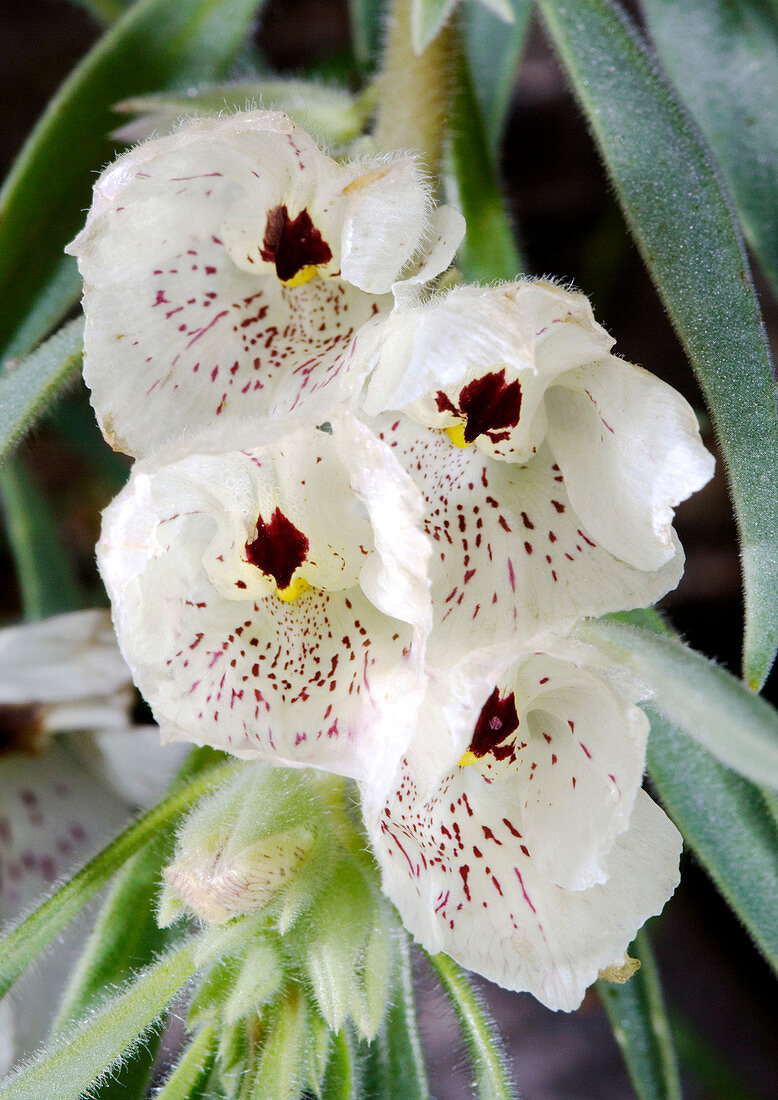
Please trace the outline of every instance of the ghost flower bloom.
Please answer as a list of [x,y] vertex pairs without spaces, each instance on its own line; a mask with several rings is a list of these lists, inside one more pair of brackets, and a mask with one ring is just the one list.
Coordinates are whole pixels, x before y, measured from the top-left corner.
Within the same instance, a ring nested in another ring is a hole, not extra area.
[[385,446],[345,414],[333,418],[331,428],[267,429],[251,450],[212,454],[191,454],[167,465],[137,464],[127,487],[106,512],[97,558],[112,601],[119,640],[136,682],[152,708],[165,738],[213,745],[236,755],[366,777],[395,762],[411,732],[422,688],[423,650],[430,619],[426,541],[416,527],[420,505],[416,489]]
[[406,156],[340,164],[323,154],[303,129],[283,114],[255,110],[226,117],[188,120],[173,134],[143,144],[120,157],[98,180],[86,227],[70,247],[84,276],[85,376],[102,429],[113,447],[142,458],[179,438],[226,419],[299,412],[304,404],[309,421],[326,420],[330,406],[350,392],[354,337],[362,325],[391,304],[386,292],[427,253],[424,279],[447,267],[462,235],[462,217],[448,207],[433,211],[427,186],[415,162]]
[[[181,760],[181,753],[161,748],[156,731],[130,726],[129,709],[132,697],[129,670],[119,651],[107,611],[90,609],[0,631],[0,920],[12,920],[75,865],[82,864],[125,825],[139,805],[158,800]],[[0,1072],[4,1072],[16,1057],[35,1046],[45,1036],[53,1006],[50,990],[65,979],[78,937],[67,939],[71,950],[60,950],[51,963],[26,975],[0,1003]]]
[[452,639],[471,651],[491,631],[496,642],[543,647],[551,634],[564,630],[575,618],[651,604],[679,583],[684,557],[672,527],[673,506],[703,485],[712,475],[713,459],[702,445],[693,411],[678,393],[646,372],[609,354],[613,341],[595,321],[586,297],[545,282],[523,282],[490,289],[464,287],[427,303],[400,306],[375,334],[374,369],[364,402],[372,424],[418,483],[426,499],[425,527],[440,550],[432,569],[436,624],[430,656],[442,668],[452,663]]
[[440,720],[440,702],[459,690],[444,678],[432,685],[417,735],[391,781],[361,786],[364,820],[381,871],[384,891],[396,905],[408,930],[430,952],[445,951],[463,965],[510,989],[528,991],[551,1009],[575,1009],[597,974],[621,956],[646,918],[659,912],[677,885],[681,837],[664,814],[640,788],[648,723],[628,692],[601,672],[545,653],[520,659],[483,693],[474,707],[463,706],[455,723]]

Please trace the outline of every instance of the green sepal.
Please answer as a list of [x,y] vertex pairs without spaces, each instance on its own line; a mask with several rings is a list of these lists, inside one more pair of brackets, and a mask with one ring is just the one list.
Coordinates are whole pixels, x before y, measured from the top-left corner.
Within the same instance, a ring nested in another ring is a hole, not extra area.
[[624,1058],[633,1086],[640,1100],[680,1100],[681,1092],[677,1063],[660,983],[647,932],[642,930],[628,949],[627,955],[640,961],[640,969],[622,985],[598,980],[597,990],[610,1021],[614,1035]]
[[316,1011],[312,1010],[309,1015],[308,1022],[309,1037],[308,1042],[307,1081],[308,1086],[315,1096],[321,1100],[324,1083],[329,1063],[333,1037],[332,1033],[326,1023]]
[[187,94],[161,94],[133,97],[116,104],[115,111],[138,116],[135,120],[117,131],[114,136],[128,142],[143,140],[155,133],[164,134],[172,129],[181,117],[222,114],[226,111],[260,108],[283,111],[324,143],[342,146],[356,139],[364,130],[372,108],[369,96],[354,96],[344,88],[298,79],[281,80],[260,79],[200,87]]
[[68,381],[75,378],[81,366],[83,345],[83,319],[79,318],[67,324],[27,357],[17,361],[5,361],[0,382],[0,461],[7,457],[46,409],[48,405]]
[[304,928],[296,928],[289,934],[292,939],[292,949],[302,956],[304,970],[312,989],[315,1002],[328,1025],[334,1031],[340,1030],[351,1011],[359,980],[365,949],[373,928],[374,912],[373,896],[360,867],[352,859],[343,859],[338,865],[327,890],[309,910]]
[[253,940],[249,943],[223,1008],[223,1019],[229,1025],[245,1019],[256,1013],[267,1003],[276,997],[285,979],[283,961],[277,946],[267,935]]
[[758,688],[766,679],[778,646],[778,555],[774,552],[778,539],[778,424],[771,358],[740,234],[714,158],[667,82],[661,77],[640,36],[621,7],[608,0],[539,0],[540,8],[590,126],[637,245],[704,390],[728,469],[741,540],[746,610],[743,672],[750,686]]
[[365,1075],[368,1095],[378,1100],[429,1100],[430,1096],[424,1054],[419,1033],[413,986],[413,977],[409,939],[405,931],[398,933],[398,962],[394,974],[396,982],[383,1025],[366,1054]]
[[154,1094],[155,1100],[206,1100],[206,1089],[216,1060],[216,1033],[213,1026],[207,1024],[185,1048],[174,1068],[161,1089]]
[[200,979],[189,1004],[186,1019],[186,1026],[189,1031],[195,1031],[200,1028],[220,1023],[224,1016],[224,1008],[240,972],[241,963],[239,959],[231,957],[213,964]]
[[305,995],[299,986],[291,985],[268,1023],[258,1062],[251,1085],[247,1092],[247,1100],[298,1100],[305,1091],[308,1059],[309,1035],[308,1023],[310,1008]]
[[321,1090],[321,1100],[356,1100],[361,1095],[358,1091],[359,1077],[354,1054],[347,1031],[344,1029],[333,1036],[326,1071]]

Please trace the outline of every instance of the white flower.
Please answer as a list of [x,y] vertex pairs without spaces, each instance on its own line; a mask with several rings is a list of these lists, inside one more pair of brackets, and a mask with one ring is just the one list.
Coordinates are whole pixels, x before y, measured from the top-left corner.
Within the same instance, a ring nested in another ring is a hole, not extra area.
[[[161,749],[156,730],[130,728],[128,712],[131,697],[129,671],[120,653],[106,611],[90,609],[0,631],[0,921],[15,918],[75,866],[82,864],[127,823],[137,806],[158,800],[181,761],[181,752]],[[0,1073],[22,1052],[33,1047],[44,1037],[53,1006],[50,989],[65,977],[73,952],[59,950],[54,965],[29,973],[0,1004],[0,1017],[5,1017],[7,1043],[0,1043]]]
[[255,110],[226,117],[188,120],[174,134],[145,143],[119,158],[99,179],[86,227],[71,245],[85,280],[85,375],[104,434],[115,447],[141,457],[223,419],[304,411],[309,422],[326,420],[330,406],[350,392],[354,335],[367,320],[389,307],[387,293],[427,249],[426,279],[448,266],[463,232],[461,216],[445,207],[433,213],[428,189],[413,159],[398,157],[340,164],[324,155],[306,132],[283,114]]
[[497,651],[506,641],[536,647],[570,626],[575,618],[652,604],[679,582],[684,557],[672,527],[673,506],[710,479],[714,461],[702,445],[693,412],[680,395],[650,374],[609,354],[612,340],[595,322],[586,298],[544,282],[527,282],[489,289],[461,288],[428,304],[400,308],[373,334],[375,367],[364,404],[374,430],[389,444],[421,488],[426,500],[425,528],[440,549],[432,568],[436,624],[429,657],[440,668],[457,659],[455,648],[474,650],[492,635]]
[[451,696],[460,689],[443,678],[432,690],[417,734],[392,781],[361,786],[365,823],[382,872],[383,887],[416,939],[430,952],[445,951],[465,966],[510,989],[529,991],[550,1008],[572,1010],[601,970],[623,954],[643,921],[660,910],[677,885],[681,837],[663,813],[640,788],[648,722],[629,696],[601,673],[546,654],[535,654],[512,665],[474,708],[463,705],[454,729],[439,719],[443,700],[452,719]]
[[257,445],[251,451],[189,456],[168,465],[136,466],[129,484],[106,512],[97,557],[113,603],[118,638],[140,689],[150,703],[165,738],[213,745],[243,757],[257,757],[366,777],[395,764],[411,732],[421,692],[424,642],[430,623],[426,541],[416,528],[420,503],[412,483],[382,444],[345,414],[333,419],[330,432],[309,428],[257,431]]

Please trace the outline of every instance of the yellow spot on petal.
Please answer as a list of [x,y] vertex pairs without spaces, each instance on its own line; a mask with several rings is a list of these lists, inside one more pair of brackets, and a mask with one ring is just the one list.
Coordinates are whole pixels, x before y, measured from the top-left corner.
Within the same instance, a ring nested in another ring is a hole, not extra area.
[[461,758],[458,763],[461,768],[475,763],[480,758],[468,749]]
[[598,977],[602,980],[615,984],[625,984],[637,971],[641,965],[639,960],[632,958],[625,954],[623,959],[615,961],[598,972]]
[[283,589],[277,588],[276,592],[279,598],[285,602],[293,602],[301,595],[312,587],[303,577],[297,577],[290,585]]
[[317,265],[306,265],[299,270],[291,279],[286,280],[282,280],[284,286],[292,288],[303,285],[311,280],[317,274],[318,270]]
[[472,443],[465,440],[466,421],[458,421],[457,423],[445,429],[447,435],[455,446],[462,449],[469,447]]

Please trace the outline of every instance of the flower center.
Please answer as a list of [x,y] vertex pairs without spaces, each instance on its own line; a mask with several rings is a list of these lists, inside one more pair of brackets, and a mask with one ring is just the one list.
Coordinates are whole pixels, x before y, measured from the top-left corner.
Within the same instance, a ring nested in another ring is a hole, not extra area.
[[328,263],[332,258],[331,248],[323,239],[320,232],[313,224],[307,209],[303,209],[294,219],[290,218],[286,205],[279,205],[269,211],[260,253],[263,260],[275,264],[278,277],[285,285],[292,287],[300,285],[310,280],[316,273],[318,266]]
[[498,760],[506,759],[513,753],[513,746],[500,744],[514,732],[520,725],[515,705],[514,692],[502,699],[496,686],[482,709],[478,718],[470,746],[459,761],[459,766],[466,766],[481,759],[490,753]]
[[247,560],[276,581],[278,595],[283,601],[292,602],[311,586],[301,577],[293,579],[293,574],[305,560],[309,547],[309,539],[300,531],[276,507],[268,523],[259,515],[256,526],[256,536],[253,541],[246,543]]
[[481,435],[486,434],[495,443],[509,438],[511,428],[518,426],[522,399],[521,387],[517,379],[507,384],[504,367],[500,372],[492,372],[470,381],[460,392],[457,405],[442,391],[438,391],[435,400],[439,412],[447,412],[460,418],[460,423],[451,426],[445,430],[457,447],[467,447]]

